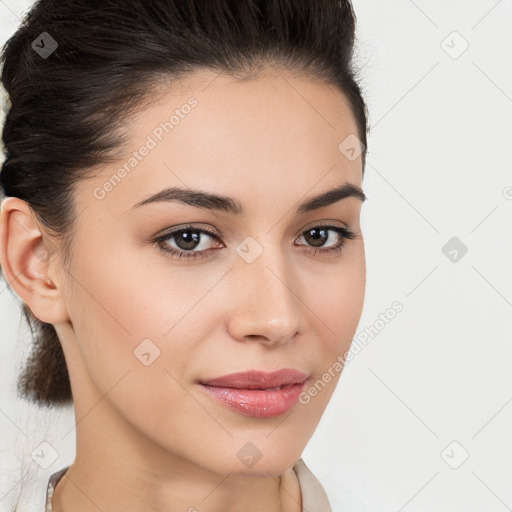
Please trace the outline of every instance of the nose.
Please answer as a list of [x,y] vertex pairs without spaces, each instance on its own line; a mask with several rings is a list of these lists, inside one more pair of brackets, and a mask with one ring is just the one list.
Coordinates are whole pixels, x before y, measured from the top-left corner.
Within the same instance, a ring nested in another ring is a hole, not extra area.
[[293,285],[297,288],[298,279],[294,275],[293,268],[284,259],[278,250],[272,251],[266,250],[251,264],[238,257],[229,275],[232,293],[228,314],[228,328],[231,335],[236,340],[245,342],[254,341],[270,346],[278,346],[293,340],[300,330],[300,320],[303,316],[300,310],[304,303]]

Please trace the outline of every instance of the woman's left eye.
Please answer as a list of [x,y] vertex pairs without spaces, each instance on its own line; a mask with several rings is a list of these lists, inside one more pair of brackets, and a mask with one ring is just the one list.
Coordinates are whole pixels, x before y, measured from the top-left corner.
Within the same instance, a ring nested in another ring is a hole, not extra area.
[[[221,243],[220,238],[215,232],[200,228],[195,228],[191,226],[177,229],[159,237],[154,241],[162,251],[178,258],[189,259],[203,258],[212,251],[217,249],[205,248],[202,238],[206,235],[209,238],[214,239]],[[320,225],[309,228],[300,235],[299,239],[303,238],[310,247],[314,249],[314,255],[318,252],[323,254],[333,252],[340,253],[346,239],[353,239],[356,235],[350,229],[338,226],[328,225],[326,226]],[[323,248],[323,243],[332,242],[338,239],[331,247]],[[165,242],[172,239],[176,240],[174,247]]]

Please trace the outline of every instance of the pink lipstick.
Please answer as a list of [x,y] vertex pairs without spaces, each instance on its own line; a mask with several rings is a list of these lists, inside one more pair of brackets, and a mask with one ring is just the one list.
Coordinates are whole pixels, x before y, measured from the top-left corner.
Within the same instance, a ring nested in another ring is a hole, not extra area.
[[270,373],[255,370],[235,373],[207,380],[200,381],[201,388],[210,396],[227,407],[243,415],[266,418],[278,416],[289,410],[295,405],[308,377],[306,374],[292,369],[283,369]]

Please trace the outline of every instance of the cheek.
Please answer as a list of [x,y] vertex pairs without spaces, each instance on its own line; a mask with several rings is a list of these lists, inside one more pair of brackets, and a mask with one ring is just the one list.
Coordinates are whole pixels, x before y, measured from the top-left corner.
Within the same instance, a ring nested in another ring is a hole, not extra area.
[[169,359],[168,346],[172,341],[174,361],[180,359],[181,350],[185,348],[189,340],[183,330],[189,324],[187,319],[191,312],[191,305],[197,302],[202,290],[185,282],[177,277],[166,281],[141,262],[131,260],[126,262],[125,253],[113,254],[110,249],[108,261],[115,261],[116,265],[109,265],[103,258],[90,259],[80,266],[80,275],[76,278],[83,285],[76,287],[70,310],[70,314],[79,346],[89,372],[98,385],[107,389],[115,382],[115,377],[129,369],[136,371],[149,368],[148,361],[152,365]]
[[105,246],[103,250],[82,258],[77,279],[84,286],[76,286],[70,312],[85,368],[95,386],[101,394],[106,393],[129,370],[128,375],[119,388],[128,386],[127,381],[133,382],[129,392],[130,402],[143,401],[158,387],[167,394],[180,393],[180,387],[176,382],[186,382],[196,375],[201,346],[215,335],[211,330],[219,324],[228,305],[219,301],[216,288],[228,269],[212,265],[198,265],[193,268],[181,268],[160,256],[154,258],[145,252],[116,243]]
[[[204,412],[181,385],[194,370],[195,353],[199,341],[206,336],[199,330],[198,315],[207,315],[208,311],[200,301],[212,284],[196,281],[192,287],[189,279],[178,275],[167,282],[146,267],[124,266],[120,257],[114,267],[102,266],[100,260],[81,267],[80,282],[85,285],[78,288],[70,311],[83,365],[79,371],[85,373],[83,382],[90,382],[101,396],[108,395],[108,400],[127,420],[152,437],[170,430],[180,430],[183,422],[194,423],[194,417],[204,417]],[[95,403],[98,398],[79,383],[85,399]],[[181,410],[179,417],[171,412]]]
[[[313,377],[299,398],[299,407],[306,418],[318,419],[326,408],[335,390],[343,369],[346,356],[356,332],[363,306],[366,280],[365,275],[366,271],[364,259],[359,258],[329,274],[324,280],[318,279],[315,294],[310,294],[308,300],[314,307],[310,308],[315,312],[310,317],[316,326],[314,338],[317,344],[310,353],[310,360],[317,362],[313,370]],[[322,282],[327,283],[324,289],[319,286]],[[307,346],[303,346],[304,351],[308,351]]]
[[360,320],[364,302],[366,282],[366,268],[362,243],[358,247],[354,247],[351,253],[343,261],[323,273],[312,282],[309,276],[304,282],[313,289],[313,293],[305,294],[312,310],[316,315],[316,324],[323,334],[320,339],[324,340],[326,349],[331,356],[347,349],[351,342]]

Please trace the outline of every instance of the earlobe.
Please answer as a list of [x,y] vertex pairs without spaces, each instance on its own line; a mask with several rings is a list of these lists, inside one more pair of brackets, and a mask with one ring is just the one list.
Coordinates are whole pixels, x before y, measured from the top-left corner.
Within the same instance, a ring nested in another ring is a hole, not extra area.
[[44,237],[27,202],[15,197],[6,197],[2,203],[0,218],[0,262],[4,276],[11,288],[29,308],[33,315],[41,321],[54,324],[66,321],[68,317],[60,291],[48,274],[51,269],[48,262],[48,251],[45,245]]

